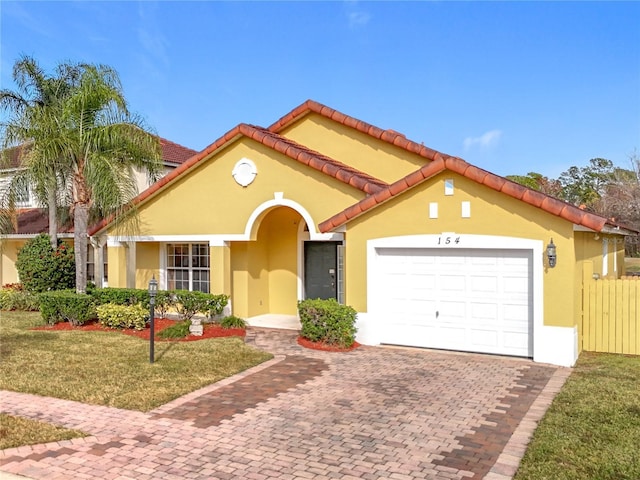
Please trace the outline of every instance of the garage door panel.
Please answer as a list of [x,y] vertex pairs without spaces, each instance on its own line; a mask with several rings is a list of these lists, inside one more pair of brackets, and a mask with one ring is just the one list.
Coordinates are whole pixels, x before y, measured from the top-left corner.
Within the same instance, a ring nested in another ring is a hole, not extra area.
[[[456,266],[460,267],[465,264],[465,258],[455,255],[443,255],[438,257],[432,257],[435,259],[434,263],[438,263],[455,268]],[[414,251],[413,255],[419,255],[422,253],[418,251]]]
[[454,249],[456,250],[384,248],[377,249],[380,275],[377,280],[389,296],[376,303],[380,312],[389,309],[380,305],[390,304],[395,316],[390,314],[383,343],[389,343],[480,352],[527,356],[531,356],[531,324],[532,320],[531,269],[531,251],[510,251]]
[[495,330],[487,329],[476,329],[472,328],[469,333],[471,334],[471,344],[474,348],[475,351],[481,351],[485,353],[495,350],[499,345],[499,335]]
[[424,256],[417,255],[418,251],[414,249],[411,253],[402,256],[406,262],[410,263],[418,267],[422,265],[426,265],[427,266],[432,265],[436,263],[436,259],[434,257]]
[[[446,348],[455,348],[459,341],[459,337],[466,334],[465,329],[461,327],[449,326],[445,325],[436,330],[438,334],[434,339],[440,343]],[[444,347],[435,347],[436,343],[432,341],[432,347],[437,348],[442,348]]]
[[493,276],[484,276],[470,275],[470,293],[475,292],[479,292],[497,294],[499,291],[499,284],[498,279]]
[[490,268],[493,267],[495,268],[498,264],[497,259],[490,256],[478,255],[473,257],[469,258],[468,263],[474,266],[482,266]]
[[496,304],[490,303],[471,303],[471,315],[473,319],[477,319],[481,320],[488,321],[494,320],[498,318],[498,308]]
[[446,321],[451,318],[465,318],[467,315],[467,306],[466,302],[454,301],[441,300],[433,304],[437,308],[436,313],[437,311],[436,319],[443,321]]
[[408,288],[413,290],[424,291],[433,291],[434,287],[435,289],[437,280],[435,276],[431,275],[426,275],[420,274],[412,277],[411,281],[408,282]]
[[505,331],[504,334],[504,338],[503,342],[506,347],[512,350],[519,351],[528,347],[529,341],[529,336],[527,332]]
[[[426,299],[422,300],[414,299],[405,302],[403,309],[413,315],[419,318],[423,318],[425,316],[422,312],[434,312],[437,306],[436,301]],[[419,315],[416,315],[415,312],[419,312]]]
[[527,322],[529,314],[529,309],[527,305],[522,305],[504,304],[502,310],[502,317],[505,323],[516,323],[526,328],[528,322]]
[[[438,279],[439,280],[438,285],[441,293],[450,295],[465,292],[467,288],[466,282],[467,278],[463,275],[448,275],[440,275]],[[433,284],[435,288],[436,283],[434,280]]]

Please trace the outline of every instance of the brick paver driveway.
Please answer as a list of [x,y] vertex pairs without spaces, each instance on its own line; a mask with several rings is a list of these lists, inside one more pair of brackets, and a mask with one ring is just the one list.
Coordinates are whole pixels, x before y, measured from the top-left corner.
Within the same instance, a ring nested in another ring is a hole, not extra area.
[[534,427],[570,370],[501,357],[407,349],[362,347],[350,353],[331,353],[306,350],[298,346],[292,332],[256,329],[249,333],[249,341],[276,354],[275,359],[242,374],[176,400],[152,412],[142,413],[9,392],[0,393],[1,411],[54,423],[90,433],[90,437],[50,444],[0,451],[0,469],[34,478],[51,479],[99,478],[106,479],[388,479],[505,479],[513,476]]

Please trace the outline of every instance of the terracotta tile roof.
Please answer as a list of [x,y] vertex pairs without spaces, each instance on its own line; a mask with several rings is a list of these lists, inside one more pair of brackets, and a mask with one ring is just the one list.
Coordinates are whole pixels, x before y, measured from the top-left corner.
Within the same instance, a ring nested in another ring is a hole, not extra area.
[[[312,168],[366,193],[371,194],[386,188],[388,184],[354,168],[321,154],[265,128],[246,124],[239,124],[203,150],[157,181],[133,200],[133,204],[138,204],[152,196],[165,186],[188,170],[209,157],[214,152],[227,146],[231,142],[243,137],[247,137]],[[106,219],[90,228],[89,234],[93,235],[109,224],[110,219]]]
[[163,162],[178,164],[182,164],[188,159],[198,153],[197,151],[183,146],[160,137],[160,143],[162,151],[162,158]]
[[[49,224],[48,215],[48,210],[40,208],[29,208],[16,211],[17,228],[14,234],[25,235],[29,234],[33,235],[41,233],[48,233]],[[58,233],[73,233],[73,226],[69,224],[64,225],[58,224]]]
[[[183,146],[160,137],[159,138],[161,149],[161,158],[163,162],[175,164],[181,164],[191,157],[198,153],[197,151]],[[27,146],[24,144],[6,150],[6,158],[3,158],[0,164],[0,168],[17,168],[21,166],[21,156],[27,152]]]
[[414,141],[408,140],[403,134],[390,129],[385,130],[362,121],[319,103],[312,100],[308,100],[303,103],[271,125],[268,130],[278,133],[296,121],[311,113],[315,113],[380,140],[421,156],[429,160],[433,160],[438,155],[442,155],[441,153]]
[[341,226],[365,212],[404,192],[428,179],[445,171],[454,172],[481,184],[543,210],[578,225],[600,232],[606,227],[622,228],[633,231],[599,215],[581,209],[575,206],[476,167],[457,157],[444,157],[440,155],[432,162],[383,189],[340,212],[323,222],[319,224],[319,230],[325,233]]
[[15,147],[8,148],[2,152],[2,157],[0,157],[0,169],[13,169],[21,167],[21,158],[24,153],[26,153],[29,144],[22,144]]
[[[447,155],[409,140],[403,135],[393,130],[384,130],[344,114],[312,100],[308,100],[278,120],[267,129],[246,124],[240,124],[151,186],[133,200],[136,205],[153,195],[184,172],[205,159],[211,154],[243,136],[251,138],[296,160],[365,192],[369,196],[319,224],[320,231],[327,232],[343,225],[350,220],[400,194],[425,180],[447,170],[458,173],[470,179],[581,226],[600,232],[607,226],[617,228],[621,226],[608,219],[528,188],[474,166],[461,159]],[[355,169],[307,148],[280,135],[281,131],[298,120],[311,113],[315,113],[412,153],[419,155],[431,161],[422,167],[390,185]],[[109,218],[91,227],[88,234],[93,235],[109,224]]]

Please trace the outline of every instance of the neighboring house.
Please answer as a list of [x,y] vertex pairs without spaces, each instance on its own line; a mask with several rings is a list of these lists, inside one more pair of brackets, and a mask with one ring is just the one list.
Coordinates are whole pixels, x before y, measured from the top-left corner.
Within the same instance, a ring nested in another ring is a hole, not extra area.
[[[19,198],[16,220],[16,228],[14,232],[0,237],[0,285],[19,281],[15,265],[18,250],[23,246],[26,241],[40,233],[48,233],[49,222],[47,209],[38,205],[28,185],[24,184],[24,194]],[[198,152],[160,137],[160,142],[162,153],[163,170],[161,175],[166,175]],[[96,257],[95,250],[98,246],[92,243],[88,250],[88,280],[106,286],[108,267],[106,250],[99,252],[102,256],[102,268],[95,268]],[[0,192],[3,192],[12,176],[21,168],[21,156],[24,152],[24,147],[20,146],[10,150],[6,168],[0,170]],[[134,170],[139,193],[148,188],[152,183],[146,172]],[[73,244],[73,227],[68,223],[59,225],[59,237],[69,243]],[[96,278],[96,272],[100,272],[100,276]]]
[[[108,246],[109,286],[146,288],[152,275],[159,279],[160,289],[190,289],[229,294],[234,315],[247,318],[267,314],[295,315],[298,300],[309,298],[335,298],[357,309],[358,342],[365,344],[394,344],[531,357],[536,361],[571,366],[578,357],[582,264],[591,261],[597,274],[619,276],[623,267],[624,234],[634,233],[613,222],[411,141],[393,130],[384,130],[309,100],[267,128],[240,124],[136,197],[140,229],[136,235],[119,234],[107,220],[89,230],[95,243]],[[557,266],[551,268],[546,252],[551,241],[557,248]]]

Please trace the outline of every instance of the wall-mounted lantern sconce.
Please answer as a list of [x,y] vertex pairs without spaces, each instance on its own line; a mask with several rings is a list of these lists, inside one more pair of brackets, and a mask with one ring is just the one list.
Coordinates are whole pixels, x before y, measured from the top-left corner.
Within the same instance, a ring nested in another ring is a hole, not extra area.
[[556,265],[557,258],[556,247],[554,243],[552,238],[550,242],[547,246],[546,249],[546,253],[548,261],[548,264],[550,268],[554,268]]

